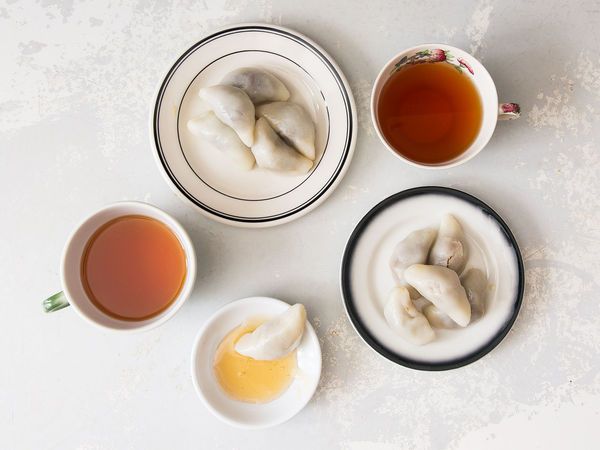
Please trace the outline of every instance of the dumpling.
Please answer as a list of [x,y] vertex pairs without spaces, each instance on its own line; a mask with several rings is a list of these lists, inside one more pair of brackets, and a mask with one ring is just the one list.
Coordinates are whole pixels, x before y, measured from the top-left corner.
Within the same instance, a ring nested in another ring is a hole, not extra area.
[[417,345],[422,345],[431,342],[435,337],[435,333],[424,315],[416,309],[410,297],[408,290],[403,287],[396,287],[391,291],[384,309],[384,315],[388,324],[394,332],[406,340]]
[[442,219],[437,238],[431,249],[429,257],[429,264],[447,267],[460,274],[464,268],[467,260],[467,251],[462,227],[455,217],[447,213]]
[[396,282],[400,286],[405,286],[408,288],[412,298],[418,298],[419,296],[415,289],[407,285],[404,276],[404,272],[406,268],[414,264],[421,264],[425,263],[432,243],[436,235],[436,230],[432,229],[423,229],[412,232],[396,245],[389,263],[391,270]]
[[425,316],[432,327],[437,328],[448,329],[457,328],[458,324],[451,319],[446,313],[442,311],[434,305],[430,303],[430,304],[424,307],[422,311]]
[[254,144],[255,110],[254,105],[246,93],[238,87],[218,85],[200,89],[199,95],[210,107],[219,120],[234,130],[245,145],[250,147]]
[[213,112],[208,112],[202,116],[191,119],[187,122],[187,127],[190,132],[194,134],[202,137],[217,149],[225,154],[231,161],[242,169],[249,170],[254,166],[255,161],[254,157],[249,148],[245,146],[233,130],[218,119]]
[[463,327],[468,325],[470,321],[471,309],[466,293],[460,282],[458,275],[452,270],[445,267],[419,264],[415,264],[407,268],[404,272],[405,280],[419,292],[424,297],[448,315],[453,320],[458,324]]
[[[425,308],[429,305],[433,304],[428,300],[423,297],[417,297],[419,298],[413,299],[413,303],[416,308],[418,311],[423,312]],[[408,286],[407,288],[410,294],[410,290],[411,289],[415,290],[411,286],[409,290]]]
[[254,104],[258,104],[266,102],[285,101],[290,97],[290,93],[284,84],[277,78],[273,75],[261,69],[244,67],[233,71],[224,77],[221,83],[227,85],[234,86],[244,90]]
[[307,173],[313,165],[312,161],[306,158],[285,143],[271,127],[265,118],[260,118],[256,121],[255,142],[251,149],[255,157],[258,166],[266,169],[291,172],[302,174]]
[[244,335],[239,339],[235,345],[235,350],[239,353],[257,360],[273,360],[281,358],[285,356],[296,349],[302,338],[305,326],[306,318],[306,312],[305,307],[301,304],[295,304],[281,314],[257,327],[253,332]]
[[472,268],[467,271],[461,278],[462,284],[466,292],[468,300],[471,306],[471,321],[477,320],[479,318],[485,313],[485,305],[487,285],[488,281],[486,275],[480,269]]
[[315,126],[312,120],[308,114],[300,105],[290,102],[275,102],[256,107],[257,116],[266,118],[269,123],[272,127],[286,142],[292,146],[308,159],[315,160]]
[[[474,268],[469,270],[459,278],[465,291],[471,308],[471,315],[470,324],[478,319],[485,313],[485,294],[487,286],[487,278],[481,270]],[[423,313],[434,328],[445,328],[450,329],[458,326],[448,315],[432,304],[428,304],[422,310]]]

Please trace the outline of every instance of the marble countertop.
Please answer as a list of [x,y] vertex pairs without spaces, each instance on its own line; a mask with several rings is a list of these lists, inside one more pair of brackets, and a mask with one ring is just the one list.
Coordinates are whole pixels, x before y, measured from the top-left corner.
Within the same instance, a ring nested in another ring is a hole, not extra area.
[[[600,440],[600,384],[600,149],[600,4],[596,2],[482,0],[400,2],[386,1],[227,1],[79,2],[81,1],[0,1],[0,189],[4,211],[0,223],[0,330],[3,364],[0,373],[0,447],[8,449],[190,449],[339,448],[343,449],[590,448]],[[253,230],[233,228],[208,220],[182,201],[165,184],[153,160],[148,135],[148,111],[156,84],[174,57],[217,26],[251,21],[279,24],[298,30],[321,44],[339,64],[351,84],[358,108],[359,128],[355,157],[343,182],[323,205],[297,221],[271,229]],[[347,237],[361,217],[382,198],[406,188],[432,184],[456,187],[482,198],[506,219],[520,243],[526,267],[526,290],[521,313],[508,337],[491,353],[465,368],[441,373],[418,372],[394,365],[371,351],[353,331],[344,313],[339,288],[340,259]],[[69,310],[44,316],[39,302],[60,288],[59,261],[64,242],[79,219],[105,204],[124,199],[149,201],[176,216],[190,232],[199,257],[197,285],[191,298],[170,323],[147,333],[124,336],[92,329]],[[320,387],[307,408],[289,422],[267,431],[240,431],[219,422],[200,402],[192,386],[189,367],[192,340],[207,317],[227,301],[253,295],[267,295],[305,304],[323,346],[324,364]],[[368,108],[371,86],[381,66],[397,51],[417,43],[443,41],[476,54],[496,80],[501,101],[519,101],[524,115],[516,122],[500,123],[488,147],[467,165],[443,171],[425,171],[410,167],[387,152],[374,134]]]

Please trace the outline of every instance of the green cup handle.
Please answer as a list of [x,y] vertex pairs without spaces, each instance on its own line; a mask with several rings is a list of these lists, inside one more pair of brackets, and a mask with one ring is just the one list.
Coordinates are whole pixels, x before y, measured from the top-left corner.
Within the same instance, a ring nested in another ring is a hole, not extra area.
[[68,301],[63,291],[61,291],[44,300],[42,304],[43,308],[46,313],[57,311],[66,307],[70,306]]

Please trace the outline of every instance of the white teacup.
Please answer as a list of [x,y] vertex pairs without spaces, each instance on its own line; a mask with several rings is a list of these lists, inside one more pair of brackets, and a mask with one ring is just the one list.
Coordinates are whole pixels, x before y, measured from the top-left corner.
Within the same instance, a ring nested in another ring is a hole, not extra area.
[[[172,217],[165,212],[151,205],[140,202],[118,202],[105,207],[88,217],[77,227],[66,243],[62,256],[61,267],[62,291],[45,300],[43,304],[45,312],[52,312],[70,305],[85,320],[104,329],[120,331],[137,331],[146,330],[161,325],[173,316],[189,296],[194,285],[196,273],[196,259],[193,245],[188,235],[181,225]],[[178,239],[186,255],[186,277],[183,285],[178,295],[169,307],[156,316],[140,321],[125,321],[114,318],[106,314],[96,307],[89,298],[84,288],[81,276],[81,261],[87,242],[97,229],[109,221],[126,215],[139,215],[149,217],[159,221],[168,227]]]
[[[483,65],[471,55],[458,48],[443,44],[423,44],[405,50],[397,54],[383,67],[374,84],[371,100],[371,112],[373,123],[379,137],[384,144],[394,155],[413,166],[432,169],[447,168],[459,165],[471,159],[483,149],[493,134],[497,121],[518,118],[520,114],[520,106],[515,103],[499,103],[496,87],[491,77]],[[427,164],[416,162],[401,155],[386,139],[381,129],[377,115],[378,103],[382,89],[392,74],[402,65],[415,63],[445,63],[452,64],[464,71],[466,76],[471,76],[482,102],[483,114],[481,126],[478,134],[474,141],[463,153],[451,160],[435,164]]]

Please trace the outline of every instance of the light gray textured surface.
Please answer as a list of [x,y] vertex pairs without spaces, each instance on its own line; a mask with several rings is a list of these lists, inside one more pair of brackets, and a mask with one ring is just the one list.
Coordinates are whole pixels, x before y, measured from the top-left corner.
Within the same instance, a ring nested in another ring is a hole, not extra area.
[[[182,2],[0,2],[0,188],[3,210],[0,226],[0,331],[3,363],[0,372],[0,447],[9,449],[320,448],[366,449],[417,448],[567,448],[591,448],[599,442],[600,384],[600,224],[600,131],[600,4],[596,1],[391,1],[221,2],[209,0]],[[336,192],[319,209],[290,224],[266,230],[236,229],[207,220],[171,193],[155,166],[148,138],[148,111],[156,84],[173,59],[214,27],[245,21],[265,21],[294,28],[317,41],[335,58],[351,83],[359,110],[359,140],[350,170]],[[340,258],[348,235],[362,215],[384,197],[406,188],[435,183],[464,189],[492,205],[511,225],[525,257],[527,288],[521,315],[505,341],[487,357],[465,368],[443,373],[424,373],[398,367],[374,354],[355,334],[344,315],[338,285]],[[45,317],[39,301],[60,288],[58,268],[63,243],[78,220],[104,204],[123,199],[145,200],[163,208],[182,221],[192,235],[199,257],[198,282],[193,296],[173,320],[157,330],[133,336],[117,336],[91,328],[69,310]],[[325,366],[319,391],[306,409],[290,422],[269,431],[237,431],[215,420],[196,397],[189,374],[191,343],[201,324],[217,308],[232,299],[259,294],[305,303],[322,342]],[[443,41],[476,53],[496,80],[501,100],[520,102],[525,114],[518,122],[500,124],[487,149],[461,168],[431,172],[411,168],[388,153],[373,134],[368,107],[371,85],[379,69],[395,52],[419,42]]]

